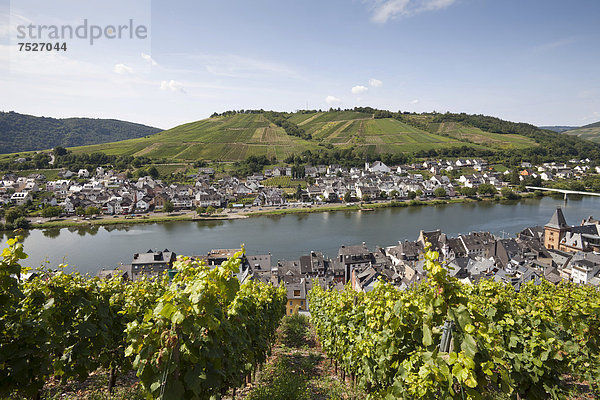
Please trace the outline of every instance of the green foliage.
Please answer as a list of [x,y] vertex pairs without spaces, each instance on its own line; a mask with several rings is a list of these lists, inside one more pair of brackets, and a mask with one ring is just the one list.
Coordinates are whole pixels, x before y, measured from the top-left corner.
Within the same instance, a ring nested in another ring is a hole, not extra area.
[[459,190],[460,193],[465,196],[471,197],[475,197],[477,194],[477,188],[471,187],[461,187]]
[[170,213],[174,211],[174,206],[172,202],[168,200],[164,203],[163,207],[163,211],[167,213]]
[[54,218],[60,216],[63,212],[63,208],[59,206],[48,206],[43,208],[41,213],[42,217],[47,218]]
[[434,190],[434,196],[439,198],[442,197],[446,197],[447,195],[445,188],[439,187]]
[[[567,284],[555,286],[545,281],[540,285],[523,284],[519,293],[510,285],[484,280],[473,286],[464,285],[447,275],[447,270],[438,262],[439,254],[428,250],[425,255],[428,280],[417,287],[402,292],[387,284],[379,283],[371,293],[360,293],[347,289],[342,292],[323,290],[316,284],[309,294],[312,320],[323,348],[327,355],[337,361],[343,370],[357,375],[359,384],[375,398],[406,398],[481,399],[483,393],[493,388],[511,397],[534,399],[561,398],[560,378],[565,374],[590,382],[597,389],[600,376],[599,336],[600,322],[600,294],[597,288]],[[449,351],[440,348],[445,324],[452,332]]]
[[[285,313],[286,292],[283,287],[277,289],[270,285],[250,282],[241,286],[234,274],[239,268],[240,258],[233,258],[214,269],[184,259],[177,262],[175,267],[180,270],[171,284],[163,276],[152,280],[124,281],[118,276],[107,280],[91,279],[76,273],[46,273],[25,282],[20,282],[21,270],[19,260],[26,258],[18,239],[10,239],[0,261],[0,376],[0,397],[21,394],[34,398],[50,375],[54,375],[64,382],[74,379],[82,381],[100,366],[115,372],[124,372],[134,367],[148,393],[155,397],[166,390],[165,398],[209,398],[230,387],[240,386],[243,375],[265,360],[280,319]],[[110,379],[109,390],[115,379]]]
[[100,210],[98,207],[94,206],[88,206],[85,210],[85,215],[96,215],[100,214]]
[[130,323],[127,329],[130,344],[125,355],[135,355],[134,365],[144,386],[152,396],[167,399],[208,399],[231,387],[239,387],[242,383],[242,377],[250,372],[257,365],[265,361],[267,352],[275,337],[275,331],[285,311],[286,293],[283,287],[277,289],[272,286],[253,281],[248,282],[241,286],[233,274],[239,271],[241,253],[213,269],[185,259],[175,263],[178,273],[166,292],[161,296],[153,310],[146,313],[142,321]]
[[116,141],[147,136],[159,132],[160,129],[123,121],[104,119],[74,118],[62,119],[39,117],[11,112],[0,112],[0,153],[6,153],[35,150],[41,150],[59,147],[67,147]]
[[501,193],[503,197],[509,200],[517,200],[521,198],[521,196],[514,192],[511,188],[505,187],[504,186],[501,190]]
[[489,184],[483,183],[477,187],[477,193],[481,195],[493,195],[497,193],[497,191],[495,187],[491,184]]
[[20,280],[23,270],[20,265],[20,260],[27,258],[19,238],[14,238],[7,241],[8,247],[3,250],[0,264],[0,397],[7,396],[14,393],[18,393],[33,397],[44,384],[44,377],[49,374],[51,360],[49,354],[48,335],[42,324],[31,317],[26,311],[28,299],[23,290]]
[[287,316],[282,319],[281,326],[281,342],[288,347],[301,347],[306,345],[310,341],[309,323],[309,319],[305,316],[297,314],[292,314],[294,315]]
[[18,218],[24,216],[24,213],[22,209],[18,207],[14,207],[7,210],[4,216],[7,223],[12,223]]

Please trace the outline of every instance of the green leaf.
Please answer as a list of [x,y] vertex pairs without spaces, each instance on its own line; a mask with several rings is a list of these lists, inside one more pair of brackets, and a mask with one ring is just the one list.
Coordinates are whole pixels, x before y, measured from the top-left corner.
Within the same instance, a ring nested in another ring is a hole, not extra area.
[[424,322],[423,325],[423,345],[427,347],[432,345],[433,341],[432,340],[432,333],[430,328],[428,324]]
[[474,358],[477,352],[477,345],[472,335],[468,334],[465,334],[464,337],[463,341],[461,345],[461,349],[464,351],[466,355],[472,358]]

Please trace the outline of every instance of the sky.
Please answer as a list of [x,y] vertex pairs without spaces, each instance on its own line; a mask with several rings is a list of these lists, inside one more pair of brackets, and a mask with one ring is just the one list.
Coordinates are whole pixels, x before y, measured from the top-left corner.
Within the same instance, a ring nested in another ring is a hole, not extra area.
[[[0,0],[0,109],[42,116],[112,118],[142,123],[165,129],[231,109],[265,109],[283,111],[369,106],[382,109],[421,112],[461,112],[491,115],[513,121],[545,125],[579,126],[600,121],[600,23],[600,0],[253,0],[188,1],[112,0],[85,2],[78,0]],[[91,45],[89,38],[58,38],[41,37],[44,42],[67,43],[67,51],[19,52],[19,42],[36,42],[32,36],[18,38],[18,27],[39,26],[81,26],[85,21],[102,29],[129,23],[146,28],[146,35],[135,37],[99,38]]]

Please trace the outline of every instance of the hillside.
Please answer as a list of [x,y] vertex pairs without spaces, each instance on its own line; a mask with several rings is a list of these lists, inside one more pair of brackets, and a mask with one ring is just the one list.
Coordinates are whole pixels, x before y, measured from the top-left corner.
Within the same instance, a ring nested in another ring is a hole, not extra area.
[[242,160],[251,155],[273,157],[279,159],[308,150],[331,148],[358,148],[372,154],[425,151],[466,147],[487,152],[532,148],[538,146],[533,138],[517,134],[501,134],[487,131],[463,122],[437,123],[433,114],[423,114],[383,118],[379,114],[374,119],[374,113],[349,110],[339,111],[331,110],[326,112],[316,111],[291,113],[251,112],[238,113],[229,112],[206,119],[181,125],[149,137],[107,144],[74,148],[74,153],[85,153],[101,151],[107,154],[145,156],[152,158],[163,158],[174,161],[189,161],[201,159],[228,161]]
[[559,133],[561,133],[569,130],[578,129],[578,127],[572,126],[541,126],[538,128],[542,129],[549,130]]
[[40,117],[12,112],[0,112],[0,154],[53,148],[58,146],[67,147],[111,142],[147,136],[157,133],[160,129],[134,123],[111,119],[71,118],[63,119]]
[[595,123],[591,124],[578,128],[566,131],[564,133],[575,136],[595,142],[600,144],[600,121]]

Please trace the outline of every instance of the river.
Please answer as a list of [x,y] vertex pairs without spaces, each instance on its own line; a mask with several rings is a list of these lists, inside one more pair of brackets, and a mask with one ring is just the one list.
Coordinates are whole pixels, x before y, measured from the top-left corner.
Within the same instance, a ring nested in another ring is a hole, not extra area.
[[[397,208],[386,208],[368,212],[345,211],[256,217],[234,220],[157,223],[153,224],[32,230],[28,232],[24,242],[25,251],[30,257],[22,263],[35,268],[46,262],[51,268],[63,262],[69,265],[66,269],[95,274],[101,266],[107,268],[131,262],[133,253],[166,248],[179,254],[192,255],[206,254],[209,250],[217,248],[237,248],[244,242],[248,254],[272,253],[274,262],[278,259],[296,259],[314,249],[334,257],[340,245],[358,244],[364,241],[370,248],[393,245],[400,240],[415,240],[420,230],[440,229],[450,235],[479,231],[489,231],[497,235],[514,236],[525,227],[546,224],[557,206],[562,206],[568,223],[575,226],[590,215],[600,218],[600,198],[594,197],[569,198],[568,204],[551,196],[538,199],[526,199],[518,201],[485,202]],[[7,237],[2,236],[3,248]]]

